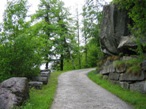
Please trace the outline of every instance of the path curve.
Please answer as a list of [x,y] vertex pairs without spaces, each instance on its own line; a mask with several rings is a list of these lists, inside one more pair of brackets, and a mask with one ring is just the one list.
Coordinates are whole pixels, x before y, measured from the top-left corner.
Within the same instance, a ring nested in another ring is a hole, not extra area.
[[89,81],[88,77],[85,75],[90,71],[94,69],[85,69],[81,70],[76,70],[67,72],[62,74],[59,78],[59,82],[56,96],[53,104],[51,109],[132,109],[131,106],[128,105],[117,97],[94,83],[90,80]]

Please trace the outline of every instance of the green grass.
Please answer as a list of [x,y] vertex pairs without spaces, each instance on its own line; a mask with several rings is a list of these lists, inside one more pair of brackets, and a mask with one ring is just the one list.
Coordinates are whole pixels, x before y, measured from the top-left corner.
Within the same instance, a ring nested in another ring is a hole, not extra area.
[[30,98],[27,102],[23,107],[20,108],[23,109],[50,109],[53,102],[57,87],[58,83],[58,76],[62,73],[64,72],[55,72],[50,74],[52,75],[50,76],[48,84],[43,86],[42,90],[31,89],[30,92]]
[[120,98],[133,106],[134,106],[135,109],[146,109],[146,94],[141,94],[137,92],[131,91],[124,89],[117,85],[114,85],[107,80],[103,80],[101,75],[99,74],[95,74],[95,71],[93,71],[89,73],[88,76],[92,81],[104,88],[114,94]]

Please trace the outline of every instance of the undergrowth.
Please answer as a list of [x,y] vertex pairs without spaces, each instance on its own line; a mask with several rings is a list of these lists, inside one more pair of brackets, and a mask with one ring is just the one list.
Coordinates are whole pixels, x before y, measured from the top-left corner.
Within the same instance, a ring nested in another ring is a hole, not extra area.
[[58,76],[63,72],[55,72],[51,73],[51,76],[50,76],[48,84],[43,86],[42,90],[31,89],[30,92],[30,98],[27,102],[27,103],[22,106],[21,109],[50,109],[53,102],[54,98],[58,83]]

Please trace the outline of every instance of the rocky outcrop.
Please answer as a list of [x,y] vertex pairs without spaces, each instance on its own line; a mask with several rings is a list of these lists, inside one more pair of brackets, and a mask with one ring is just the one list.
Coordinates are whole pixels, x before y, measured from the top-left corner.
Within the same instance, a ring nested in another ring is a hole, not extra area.
[[21,103],[24,103],[29,97],[29,91],[28,82],[27,78],[14,77],[9,79],[1,83],[0,88],[0,109],[11,109],[15,107],[13,106],[19,106],[23,104]]
[[[119,69],[118,66],[114,66],[113,63],[116,61],[110,61],[108,59],[102,67],[102,70],[100,72],[101,75],[103,75],[103,79],[105,79],[111,81],[112,83],[120,85],[121,87],[127,89],[141,92],[142,93],[146,93],[146,72],[145,74],[146,68],[146,61],[143,61],[141,64],[141,70],[137,73],[139,74],[136,74],[132,72],[127,72],[128,70],[128,66],[125,65],[123,66]],[[136,57],[125,56],[118,59],[121,61],[125,60],[127,61]]]
[[104,53],[109,54],[119,54],[120,52],[125,53],[129,52],[131,50],[128,48],[135,48],[136,46],[135,42],[131,39],[130,32],[127,25],[132,23],[132,20],[128,18],[128,16],[127,11],[123,10],[119,10],[117,6],[112,4],[110,5],[104,6],[103,11],[103,20],[101,26],[100,38],[101,48]]

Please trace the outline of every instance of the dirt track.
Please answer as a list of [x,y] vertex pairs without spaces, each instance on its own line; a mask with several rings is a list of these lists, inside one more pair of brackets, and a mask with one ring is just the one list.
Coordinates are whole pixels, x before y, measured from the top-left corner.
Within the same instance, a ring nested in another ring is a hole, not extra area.
[[94,83],[91,80],[87,79],[89,78],[85,75],[90,71],[94,69],[85,69],[81,70],[78,70],[67,72],[63,74],[59,77],[59,83],[56,96],[54,102],[52,106],[52,109],[132,109],[131,107],[114,95],[110,93],[104,89]]

